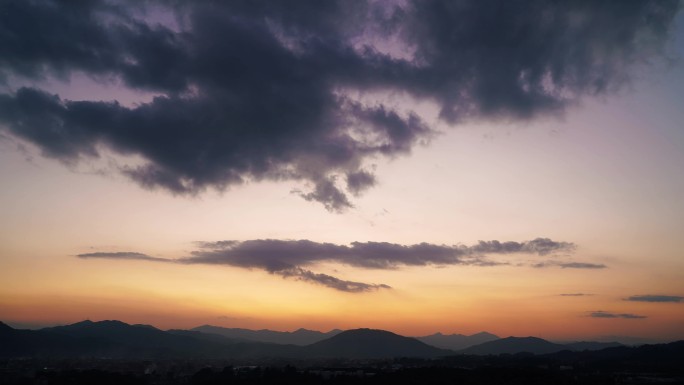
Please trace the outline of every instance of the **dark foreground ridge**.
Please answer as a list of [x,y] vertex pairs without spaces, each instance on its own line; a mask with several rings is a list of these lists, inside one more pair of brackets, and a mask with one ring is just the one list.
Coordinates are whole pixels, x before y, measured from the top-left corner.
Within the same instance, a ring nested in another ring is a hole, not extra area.
[[340,385],[380,385],[509,384],[664,384],[684,384],[684,368],[681,363],[684,358],[684,341],[667,344],[611,348],[600,351],[573,352],[569,351],[543,355],[522,354],[490,356],[457,355],[436,359],[367,359],[231,360],[127,359],[0,359],[0,385],[38,384],[47,385],[70,384],[144,384],[171,385],[175,384],[206,385],[228,384],[295,385],[321,384]]
[[534,337],[510,337],[487,342],[456,352],[431,346],[417,340],[381,330],[363,329],[349,330],[312,344],[301,346],[258,342],[191,330],[160,330],[148,325],[131,325],[118,321],[84,322],[39,330],[18,330],[0,322],[0,385],[41,384],[267,384],[357,384],[361,385],[412,384],[640,384],[656,383],[684,384],[684,341],[635,347],[617,346],[591,351],[591,347],[604,347],[605,343],[586,342],[571,344],[556,344]]

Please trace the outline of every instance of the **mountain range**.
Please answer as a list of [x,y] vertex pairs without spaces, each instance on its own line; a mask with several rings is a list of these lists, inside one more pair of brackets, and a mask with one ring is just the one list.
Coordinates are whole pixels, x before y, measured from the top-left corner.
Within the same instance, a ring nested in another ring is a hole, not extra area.
[[301,328],[293,332],[288,332],[274,331],[265,329],[259,330],[255,330],[236,328],[227,328],[209,325],[203,325],[190,330],[204,333],[217,334],[233,339],[247,341],[283,344],[289,344],[302,346],[312,344],[323,340],[343,332],[337,328],[326,333],[318,331],[309,330]]
[[444,349],[449,349],[458,351],[475,345],[499,339],[499,337],[493,334],[486,332],[481,332],[473,335],[453,334],[447,335],[440,333],[436,333],[428,336],[416,337],[415,338],[427,344]]
[[[131,325],[118,321],[84,321],[73,324],[36,330],[19,330],[0,322],[0,357],[99,357],[122,358],[293,358],[301,359],[316,358],[355,358],[434,357],[460,355],[492,355],[521,353],[546,354],[567,351],[579,351],[621,347],[618,343],[584,342],[565,344],[554,343],[535,337],[513,337],[499,338],[492,334],[483,332],[471,336],[438,334],[416,338],[407,337],[386,331],[373,329],[335,330],[325,333],[302,329],[291,333],[266,330],[230,329],[206,325],[189,330],[161,330],[149,325]],[[443,346],[451,346],[455,349],[447,349]]]

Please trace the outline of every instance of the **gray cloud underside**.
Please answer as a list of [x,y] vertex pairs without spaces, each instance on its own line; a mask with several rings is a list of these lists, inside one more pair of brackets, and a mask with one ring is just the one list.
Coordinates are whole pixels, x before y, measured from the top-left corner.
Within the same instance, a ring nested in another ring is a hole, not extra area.
[[[145,159],[143,165],[123,167],[119,171],[144,187],[165,189],[176,194],[196,194],[208,188],[223,189],[246,181],[273,180],[299,181],[311,187],[299,193],[304,199],[320,202],[330,211],[340,211],[352,206],[348,194],[357,195],[377,183],[367,166],[370,159],[408,154],[415,145],[434,136],[433,130],[412,111],[400,111],[380,101],[367,105],[348,96],[357,92],[394,93],[438,104],[441,119],[450,124],[473,119],[527,119],[561,112],[580,97],[611,92],[627,81],[633,66],[661,56],[679,6],[677,1],[530,2],[425,0],[400,2],[303,0],[282,2],[256,1],[36,1],[10,0],[0,3],[0,78],[41,80],[81,73],[100,81],[114,78],[130,89],[158,93],[153,101],[130,107],[97,100],[70,101],[45,92],[39,87],[0,91],[0,129],[38,146],[45,156],[71,163],[98,156],[100,148]],[[161,10],[176,17],[176,27],[157,22]]]
[[77,255],[81,258],[131,259],[186,264],[224,265],[250,269],[260,269],[279,276],[318,284],[341,291],[352,292],[365,292],[391,287],[383,284],[373,284],[343,280],[329,275],[316,273],[303,268],[304,267],[326,262],[337,263],[359,268],[374,269],[393,269],[410,266],[447,266],[452,265],[493,266],[505,263],[489,260],[486,255],[505,255],[515,253],[533,254],[541,256],[571,252],[577,247],[573,243],[553,241],[547,238],[538,238],[533,240],[522,242],[481,241],[473,246],[458,245],[452,246],[423,243],[412,245],[404,245],[382,242],[353,242],[348,245],[315,242],[308,240],[280,240],[266,239],[239,241],[197,242],[198,249],[191,252],[190,256],[177,259],[164,259],[152,257],[141,253],[110,253],[102,252]]
[[286,278],[293,277],[298,280],[322,285],[336,290],[354,293],[373,291],[380,289],[390,289],[390,286],[383,284],[371,284],[359,282],[343,280],[326,274],[317,273],[307,270],[299,268],[291,268],[273,272],[274,274],[278,274]]
[[609,318],[613,319],[617,318],[626,319],[644,319],[648,317],[646,316],[628,313],[614,313],[602,311],[594,311],[589,313],[589,316],[593,318]]
[[677,303],[684,302],[684,297],[680,296],[664,295],[634,295],[624,299],[627,301],[642,302],[665,303]]
[[[290,267],[276,270],[267,270],[272,274],[279,275],[285,278],[292,278],[301,281],[322,285],[336,290],[354,293],[365,292],[381,289],[388,289],[392,287],[384,284],[372,284],[360,282],[344,280],[328,275],[314,272],[298,267]],[[128,260],[136,260],[171,263],[188,263],[186,259],[169,259],[152,257],[143,253],[135,252],[97,252],[93,253],[78,254],[77,257],[84,259],[105,259]]]

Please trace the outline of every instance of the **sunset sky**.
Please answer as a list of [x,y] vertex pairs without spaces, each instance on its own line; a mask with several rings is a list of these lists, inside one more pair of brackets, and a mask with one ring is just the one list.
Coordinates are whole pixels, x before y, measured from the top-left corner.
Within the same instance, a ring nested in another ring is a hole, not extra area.
[[684,340],[684,17],[677,2],[513,2],[447,1],[143,2],[123,1],[2,1],[0,14],[0,320],[22,329],[108,318],[166,328],[188,328],[204,324],[272,330],[378,328],[406,335],[477,332],[571,340],[632,336],[654,341]]

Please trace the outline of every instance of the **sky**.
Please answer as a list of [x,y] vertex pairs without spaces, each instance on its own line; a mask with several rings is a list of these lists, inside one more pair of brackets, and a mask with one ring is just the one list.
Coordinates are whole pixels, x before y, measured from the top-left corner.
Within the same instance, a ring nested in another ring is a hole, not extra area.
[[5,1],[0,9],[0,320],[25,329],[90,320],[114,319],[166,328],[189,328],[204,324],[272,330],[378,328],[408,335],[490,332],[502,336],[535,336],[558,340],[641,338],[650,341],[684,340],[684,109],[684,17],[678,2],[454,2],[450,1],[266,2],[132,2],[123,1]]

